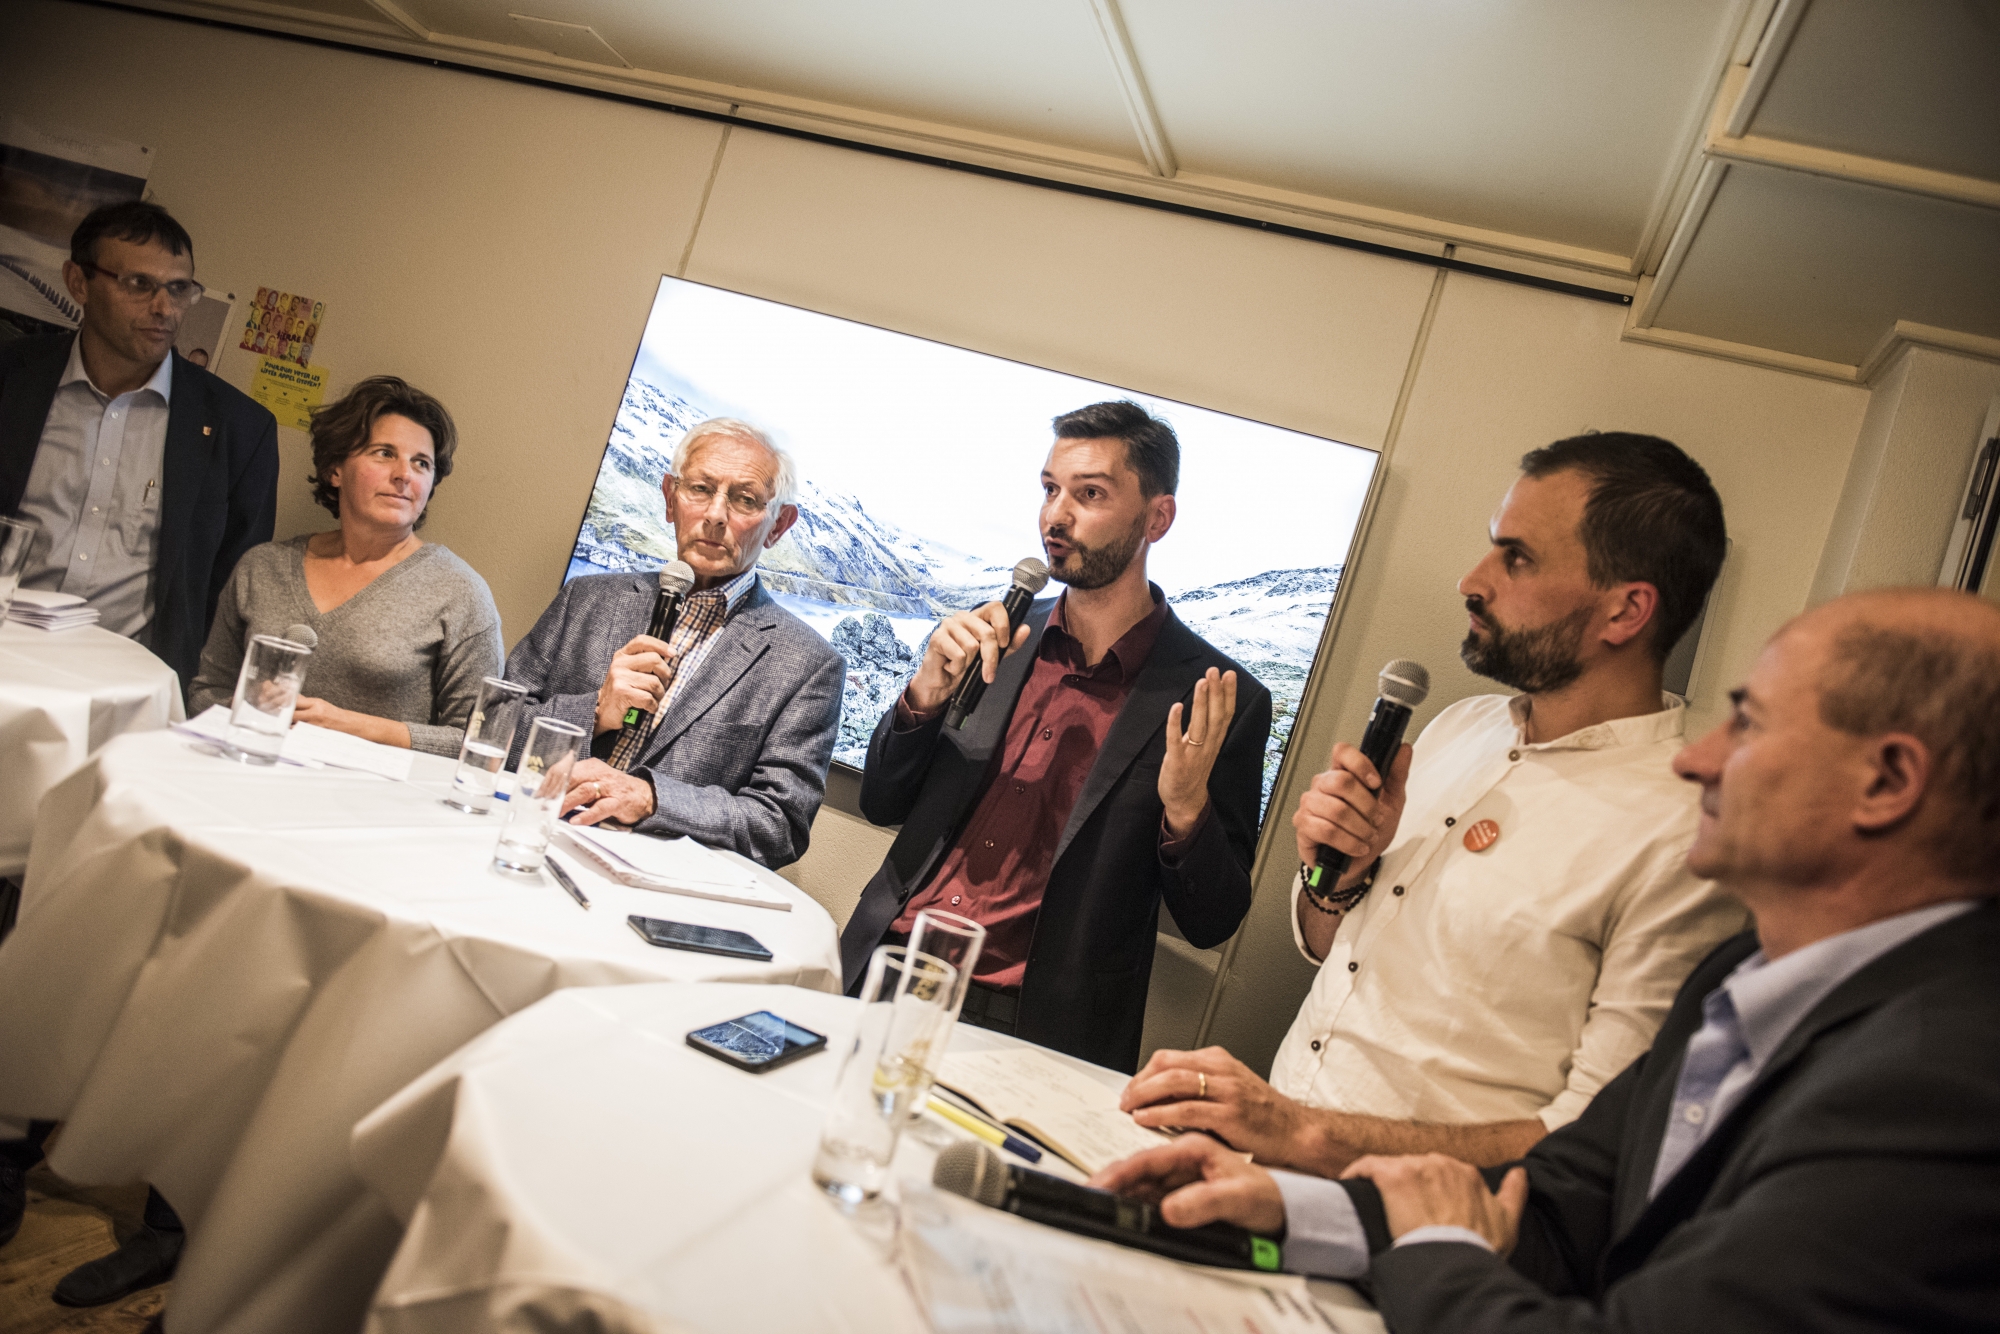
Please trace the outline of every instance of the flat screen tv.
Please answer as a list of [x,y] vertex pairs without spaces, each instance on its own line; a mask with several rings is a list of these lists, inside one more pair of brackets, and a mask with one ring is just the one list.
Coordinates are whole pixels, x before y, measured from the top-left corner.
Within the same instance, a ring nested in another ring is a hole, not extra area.
[[1129,398],[1171,423],[1183,447],[1177,521],[1149,556],[1149,572],[1185,623],[1262,679],[1274,696],[1274,722],[1263,772],[1266,802],[1314,661],[1377,459],[1374,451],[1119,387],[683,280],[664,278],[659,286],[565,576],[657,569],[676,555],[659,485],[686,428],[712,415],[744,418],[792,452],[799,470],[799,521],[759,564],[768,591],[830,641],[846,660],[847,676],[835,761],[860,768],[872,730],[910,675],[939,616],[998,597],[1019,559],[1043,555],[1039,538],[1040,470],[1052,441],[1051,418],[1096,401]]

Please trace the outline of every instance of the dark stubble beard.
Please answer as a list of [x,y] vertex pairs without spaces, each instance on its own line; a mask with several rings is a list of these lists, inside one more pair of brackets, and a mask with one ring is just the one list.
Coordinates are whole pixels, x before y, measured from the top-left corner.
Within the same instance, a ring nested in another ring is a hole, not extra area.
[[1050,561],[1050,575],[1073,589],[1088,591],[1107,586],[1124,574],[1143,542],[1147,516],[1142,513],[1126,537],[1098,547],[1087,547],[1062,528],[1053,529],[1044,536],[1059,536],[1074,548],[1065,562]]
[[1533,629],[1503,629],[1484,612],[1481,599],[1467,599],[1467,609],[1486,629],[1483,641],[1477,632],[1469,632],[1461,646],[1461,659],[1471,671],[1526,694],[1542,694],[1557,691],[1579,679],[1584,667],[1578,651],[1593,613],[1587,606],[1547,624]]

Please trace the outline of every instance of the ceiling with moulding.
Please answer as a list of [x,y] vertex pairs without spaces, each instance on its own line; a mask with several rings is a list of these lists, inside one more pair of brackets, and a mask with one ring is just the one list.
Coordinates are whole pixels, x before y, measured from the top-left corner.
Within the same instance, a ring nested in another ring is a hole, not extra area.
[[1501,268],[1631,296],[1627,338],[1865,383],[1899,342],[1931,343],[2000,359],[2000,0],[1427,0],[1030,0],[950,4],[913,0],[129,0],[138,7],[522,75],[1010,173]]

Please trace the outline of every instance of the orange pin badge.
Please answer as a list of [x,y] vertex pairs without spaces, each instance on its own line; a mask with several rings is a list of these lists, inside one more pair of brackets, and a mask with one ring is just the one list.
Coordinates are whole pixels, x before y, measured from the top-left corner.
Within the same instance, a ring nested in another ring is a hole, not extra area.
[[1492,819],[1482,819],[1469,827],[1463,838],[1463,844],[1470,852],[1482,852],[1497,842],[1501,833],[1500,826]]
[[204,436],[212,435],[212,427],[208,426],[204,426],[202,432]]

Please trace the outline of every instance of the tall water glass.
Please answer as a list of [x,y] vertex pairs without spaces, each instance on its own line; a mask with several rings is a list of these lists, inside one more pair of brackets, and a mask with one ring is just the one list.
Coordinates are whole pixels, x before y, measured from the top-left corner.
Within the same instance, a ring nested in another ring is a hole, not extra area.
[[583,728],[556,718],[543,716],[533,721],[519,767],[519,781],[495,850],[494,863],[503,870],[537,874],[543,866],[553,826],[586,734]]
[[0,625],[6,621],[35,538],[39,530],[33,522],[9,518],[0,518]]
[[269,634],[253,636],[246,648],[230,713],[227,750],[233,757],[247,764],[274,765],[292,721],[311,648]]
[[850,1207],[879,1194],[887,1180],[889,1165],[922,1078],[922,1066],[936,1031],[945,1021],[945,1009],[957,980],[957,970],[940,960],[902,946],[880,946],[874,953],[860,994],[861,1004],[855,1038],[840,1069],[812,1171],[817,1185]]
[[913,1123],[921,1118],[973,976],[986,936],[985,927],[960,915],[936,909],[920,910],[907,943],[908,948],[949,963],[958,974],[946,1004],[944,1021],[939,1024],[921,1066],[921,1079],[909,1113]]
[[510,752],[527,691],[526,687],[492,676],[485,677],[468,723],[451,789],[443,802],[466,813],[482,815],[490,812],[499,777]]

